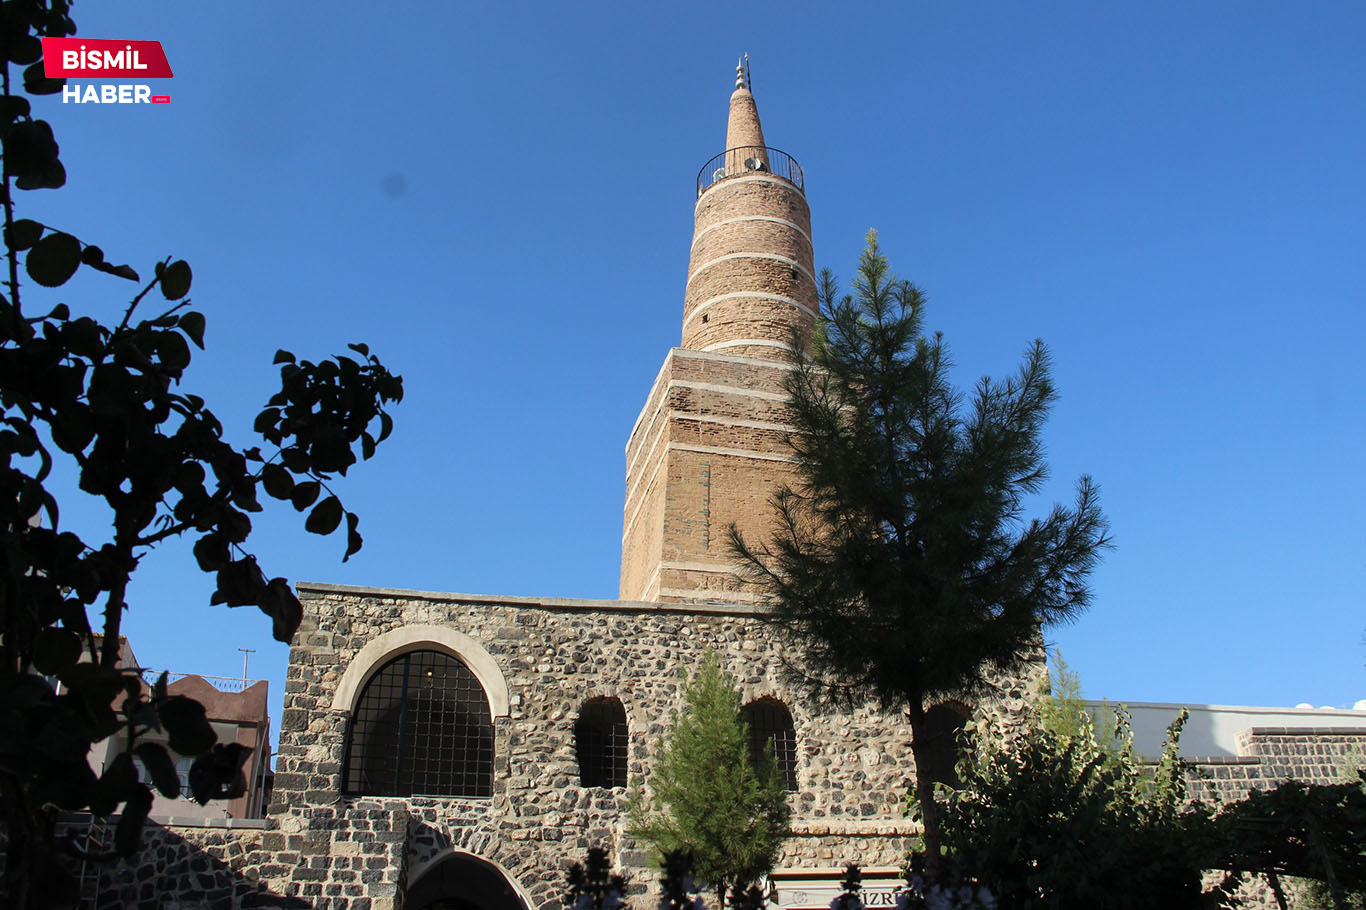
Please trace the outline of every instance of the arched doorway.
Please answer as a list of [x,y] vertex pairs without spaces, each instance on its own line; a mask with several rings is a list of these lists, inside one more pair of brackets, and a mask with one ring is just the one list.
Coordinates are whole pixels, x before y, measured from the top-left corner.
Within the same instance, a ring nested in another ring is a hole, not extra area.
[[529,910],[508,878],[494,865],[471,854],[453,853],[430,864],[408,888],[404,904],[406,910]]

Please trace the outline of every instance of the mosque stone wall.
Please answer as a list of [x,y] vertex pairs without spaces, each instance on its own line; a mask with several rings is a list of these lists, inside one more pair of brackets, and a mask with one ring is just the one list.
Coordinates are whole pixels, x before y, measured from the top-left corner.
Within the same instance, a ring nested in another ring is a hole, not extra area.
[[[679,702],[683,670],[696,667],[710,648],[737,679],[744,702],[773,696],[792,713],[797,743],[797,791],[791,795],[796,835],[787,845],[779,867],[836,867],[848,862],[900,864],[913,830],[901,813],[913,769],[907,725],[869,706],[848,712],[816,710],[783,683],[783,653],[752,607],[486,597],[301,585],[306,617],[291,653],[272,813],[286,846],[308,844],[313,856],[345,858],[375,830],[375,819],[404,819],[406,882],[421,876],[425,865],[454,851],[477,855],[501,868],[535,907],[551,907],[559,901],[564,869],[590,846],[605,846],[617,864],[646,881],[645,854],[623,831],[624,790],[580,787],[573,724],[587,699],[612,695],[625,707],[630,738],[628,767],[633,780],[647,772]],[[439,638],[435,630],[455,630],[473,644],[458,655],[473,668],[490,660],[506,689],[506,714],[494,718],[494,784],[491,798],[396,798],[342,795],[349,708],[361,681],[396,653],[373,648],[376,641],[402,642],[398,650],[424,647],[423,635]],[[1027,685],[1018,681],[1004,686],[986,708],[1011,721],[1024,705]],[[328,906],[351,906],[343,893]]]

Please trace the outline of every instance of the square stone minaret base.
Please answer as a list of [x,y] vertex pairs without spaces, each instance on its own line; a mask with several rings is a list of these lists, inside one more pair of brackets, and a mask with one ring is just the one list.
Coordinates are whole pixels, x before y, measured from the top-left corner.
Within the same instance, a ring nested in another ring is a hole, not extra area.
[[774,525],[771,498],[780,484],[795,480],[785,382],[791,367],[782,361],[674,348],[666,358],[633,429],[626,450],[627,474],[620,595],[623,600],[754,602],[735,573],[728,542],[728,528],[734,522],[750,541],[767,540]]

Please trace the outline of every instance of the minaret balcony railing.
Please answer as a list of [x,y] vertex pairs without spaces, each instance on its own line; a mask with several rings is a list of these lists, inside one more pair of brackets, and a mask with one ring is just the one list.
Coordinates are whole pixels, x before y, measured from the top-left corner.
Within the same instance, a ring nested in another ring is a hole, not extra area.
[[801,167],[790,155],[775,148],[751,146],[728,149],[708,161],[699,172],[697,180],[697,191],[698,197],[709,188],[724,179],[762,173],[767,173],[787,181],[804,193],[804,175]]

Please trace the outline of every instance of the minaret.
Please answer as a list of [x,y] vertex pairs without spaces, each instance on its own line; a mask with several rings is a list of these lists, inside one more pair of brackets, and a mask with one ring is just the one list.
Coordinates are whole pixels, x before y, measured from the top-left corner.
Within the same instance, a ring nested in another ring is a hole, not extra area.
[[793,478],[784,386],[788,345],[813,327],[817,309],[809,215],[801,168],[790,155],[766,145],[750,85],[746,60],[741,62],[730,103],[726,146],[698,174],[694,233],[684,299],[682,344],[668,353],[628,441],[620,598],[625,600],[750,602],[755,598],[741,586],[728,550],[727,530],[733,521],[753,540],[767,539],[773,525],[770,498],[778,485]]
[[808,332],[814,321],[817,309],[809,210],[804,196],[802,170],[788,154],[766,147],[755,101],[748,85],[747,65],[737,65],[736,89],[731,97],[725,151],[708,162],[699,173],[694,234],[684,306],[682,346],[687,349],[781,359],[795,329]]

